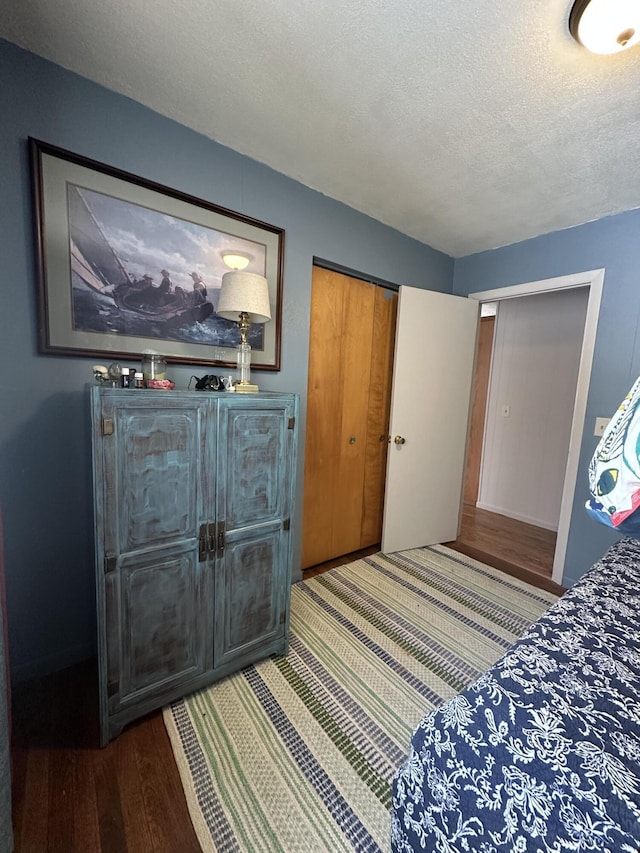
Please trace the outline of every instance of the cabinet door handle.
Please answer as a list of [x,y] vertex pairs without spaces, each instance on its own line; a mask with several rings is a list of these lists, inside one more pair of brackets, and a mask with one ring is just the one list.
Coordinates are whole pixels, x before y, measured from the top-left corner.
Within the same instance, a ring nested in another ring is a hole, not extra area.
[[207,558],[209,547],[208,525],[205,523],[200,526],[198,542],[198,558],[200,562],[205,561]]
[[225,522],[218,522],[217,539],[217,555],[222,556],[224,552],[225,546]]
[[208,524],[208,551],[210,555],[215,555],[216,547],[216,531],[215,524],[212,522]]
[[351,436],[349,439],[349,444],[352,445],[356,443],[356,438],[355,436]]

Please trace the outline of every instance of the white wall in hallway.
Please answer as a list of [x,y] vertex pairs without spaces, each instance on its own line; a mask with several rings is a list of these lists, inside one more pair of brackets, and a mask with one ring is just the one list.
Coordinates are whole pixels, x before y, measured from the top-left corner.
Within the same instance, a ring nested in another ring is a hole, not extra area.
[[478,506],[496,512],[553,530],[557,529],[564,481],[576,386],[589,292],[586,287],[503,300],[498,307],[488,399]]

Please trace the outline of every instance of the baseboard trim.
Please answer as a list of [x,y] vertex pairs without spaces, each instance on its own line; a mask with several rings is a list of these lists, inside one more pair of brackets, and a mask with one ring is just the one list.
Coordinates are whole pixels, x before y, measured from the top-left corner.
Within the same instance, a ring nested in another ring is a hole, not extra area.
[[526,515],[518,513],[508,509],[492,505],[477,500],[476,507],[483,510],[491,512],[510,518],[557,533],[558,526]]

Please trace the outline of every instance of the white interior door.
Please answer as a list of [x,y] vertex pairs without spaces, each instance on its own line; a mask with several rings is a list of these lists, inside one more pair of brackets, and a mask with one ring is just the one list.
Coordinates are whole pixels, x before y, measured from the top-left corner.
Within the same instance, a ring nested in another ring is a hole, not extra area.
[[381,550],[391,552],[455,539],[458,533],[479,306],[475,300],[402,286],[399,291],[390,424],[390,435]]

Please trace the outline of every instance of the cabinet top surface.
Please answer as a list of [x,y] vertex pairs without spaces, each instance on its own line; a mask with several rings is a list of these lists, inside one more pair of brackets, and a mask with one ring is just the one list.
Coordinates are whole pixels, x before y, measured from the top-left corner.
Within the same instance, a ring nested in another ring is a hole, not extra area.
[[249,394],[244,393],[208,391],[199,391],[183,389],[174,389],[170,390],[117,388],[95,385],[89,385],[90,391],[93,396],[122,397],[128,399],[134,399],[142,397],[160,400],[169,400],[178,398],[199,399],[241,399],[245,401],[249,400],[282,399],[290,399],[299,395],[289,392],[279,392],[261,391]]

